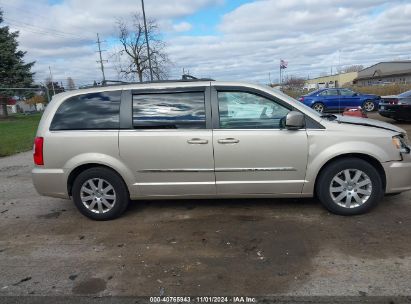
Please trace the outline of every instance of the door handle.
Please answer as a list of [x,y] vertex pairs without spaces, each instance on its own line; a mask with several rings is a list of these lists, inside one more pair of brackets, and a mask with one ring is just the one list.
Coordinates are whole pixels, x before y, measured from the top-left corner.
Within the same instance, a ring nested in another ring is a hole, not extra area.
[[218,143],[223,144],[233,144],[241,142],[237,139],[233,138],[226,138],[224,139],[220,139],[219,138]]
[[187,140],[187,143],[190,144],[208,144],[208,140],[204,139],[197,138],[194,138]]

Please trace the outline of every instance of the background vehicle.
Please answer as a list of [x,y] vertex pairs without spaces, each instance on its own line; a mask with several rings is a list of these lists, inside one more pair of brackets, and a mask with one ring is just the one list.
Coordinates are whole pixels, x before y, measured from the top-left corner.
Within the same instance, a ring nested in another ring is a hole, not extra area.
[[411,121],[411,90],[398,95],[383,96],[379,106],[379,114],[385,117],[391,118],[398,121],[404,120],[405,121]]
[[325,111],[341,111],[348,107],[361,107],[367,112],[371,112],[377,109],[380,101],[380,97],[376,95],[370,94],[363,94],[357,93],[348,89],[342,88],[339,89],[335,88],[323,88],[325,89],[320,89],[300,97],[299,101],[321,113]]
[[33,180],[38,193],[45,195],[66,198],[72,197],[75,204],[84,215],[97,220],[105,220],[115,218],[124,212],[130,199],[286,197],[318,197],[325,207],[336,214],[348,215],[364,213],[374,207],[385,193],[398,193],[411,189],[411,157],[404,130],[389,124],[372,120],[319,113],[284,94],[268,87],[233,82],[201,81],[150,83],[98,87],[59,94],[55,96],[43,115],[35,138]]

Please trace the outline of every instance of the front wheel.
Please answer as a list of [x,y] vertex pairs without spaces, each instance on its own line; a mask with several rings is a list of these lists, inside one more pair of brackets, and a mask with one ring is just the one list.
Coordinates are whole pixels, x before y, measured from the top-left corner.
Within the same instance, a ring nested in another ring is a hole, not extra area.
[[377,205],[384,193],[381,178],[376,168],[366,161],[356,158],[343,158],[330,163],[321,173],[317,182],[317,194],[324,207],[333,213],[341,215],[353,215],[365,213]]
[[362,106],[363,110],[367,112],[371,112],[375,110],[376,109],[375,104],[374,102],[370,100],[366,100],[363,104]]
[[127,188],[122,179],[117,173],[107,168],[101,167],[97,167],[88,169],[79,174],[75,180],[74,180],[72,192],[73,200],[76,206],[83,215],[95,220],[110,220],[119,217],[125,210],[129,202],[129,197]]

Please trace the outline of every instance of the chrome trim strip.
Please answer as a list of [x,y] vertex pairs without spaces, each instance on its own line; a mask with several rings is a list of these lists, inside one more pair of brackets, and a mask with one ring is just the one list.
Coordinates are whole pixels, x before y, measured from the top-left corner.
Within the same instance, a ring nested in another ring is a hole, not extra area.
[[267,171],[298,171],[293,167],[269,167],[265,168],[216,168],[215,171],[218,172],[248,172]]
[[305,180],[267,180],[249,181],[250,180],[244,181],[239,180],[235,181],[216,181],[217,186],[218,185],[229,184],[282,184],[301,183],[305,183],[309,181]]
[[201,169],[203,168],[197,169],[147,169],[139,170],[136,172],[147,173],[170,173],[170,172],[174,173],[178,172],[182,173],[187,172],[238,172],[249,172],[272,171],[298,171],[293,167],[274,167],[268,168],[270,167],[266,168],[226,168],[206,169]]
[[147,173],[163,173],[174,172],[172,173],[181,172],[181,173],[188,172],[214,172],[214,169],[142,169],[144,170],[139,170],[136,172]]
[[162,186],[185,185],[215,185],[215,182],[213,181],[211,182],[154,182],[138,183],[132,184],[135,186]]

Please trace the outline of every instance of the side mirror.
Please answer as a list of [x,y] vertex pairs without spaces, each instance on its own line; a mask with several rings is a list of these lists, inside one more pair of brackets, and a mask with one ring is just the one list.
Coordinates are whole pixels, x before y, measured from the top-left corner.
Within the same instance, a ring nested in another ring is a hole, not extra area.
[[296,111],[291,111],[286,115],[285,122],[285,127],[288,129],[293,130],[297,130],[305,127],[305,118],[303,113]]

